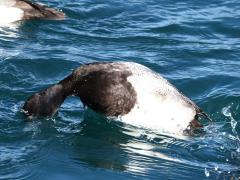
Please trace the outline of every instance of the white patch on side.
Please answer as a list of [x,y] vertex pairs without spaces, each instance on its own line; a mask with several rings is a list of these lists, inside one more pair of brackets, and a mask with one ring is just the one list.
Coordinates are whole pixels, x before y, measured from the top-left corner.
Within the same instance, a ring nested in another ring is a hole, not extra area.
[[12,23],[16,21],[18,21],[22,19],[24,15],[24,11],[20,9],[15,7],[11,7],[3,5],[0,5],[0,25],[8,25],[6,24]]
[[194,107],[188,105],[185,101],[183,96],[170,84],[163,78],[161,76],[154,73],[146,67],[139,65],[136,67],[131,67],[134,74],[128,77],[128,81],[132,84],[137,94],[137,101],[134,107],[128,114],[121,117],[121,121],[130,124],[137,126],[159,130],[165,133],[178,134],[182,134],[189,124],[191,120],[193,120],[196,113]]

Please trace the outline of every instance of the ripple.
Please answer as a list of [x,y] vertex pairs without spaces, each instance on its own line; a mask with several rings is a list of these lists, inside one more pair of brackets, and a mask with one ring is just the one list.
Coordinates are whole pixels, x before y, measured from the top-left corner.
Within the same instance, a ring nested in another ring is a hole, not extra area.
[[[196,179],[237,179],[240,175],[240,146],[239,135],[240,131],[239,118],[239,54],[239,4],[236,0],[224,1],[187,1],[183,2],[146,0],[141,1],[131,0],[115,2],[99,0],[95,1],[83,0],[64,1],[50,0],[47,5],[61,9],[67,14],[66,20],[62,21],[35,20],[17,23],[15,27],[0,27],[0,154],[0,179],[42,179],[51,177],[53,179],[79,179],[79,175],[86,179],[93,179],[97,177],[101,179],[111,178],[124,179]],[[52,119],[38,118],[33,121],[27,120],[20,111],[24,102],[31,94],[59,81],[65,77],[74,69],[84,63],[107,61],[115,60],[132,61],[143,64],[160,73],[172,82],[176,87],[193,100],[212,117],[213,122],[205,127],[205,134],[198,137],[175,137],[155,131],[108,120],[90,110],[86,110],[78,98],[68,98],[58,112]]]
[[13,146],[15,145],[10,145],[0,146],[1,158],[0,157],[1,167],[0,165],[1,171],[1,179],[9,179],[16,178],[20,179],[31,178],[35,178],[38,176],[38,172],[35,168],[37,167],[40,160],[38,159],[40,158],[35,155],[34,155],[38,150],[38,145],[36,145],[43,142],[33,142],[32,145],[29,141],[28,144],[19,144],[19,147]]

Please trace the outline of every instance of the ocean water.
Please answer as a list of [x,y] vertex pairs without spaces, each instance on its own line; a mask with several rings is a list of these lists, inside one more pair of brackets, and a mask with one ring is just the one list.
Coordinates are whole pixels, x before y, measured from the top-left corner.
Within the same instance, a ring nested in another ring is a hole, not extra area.
[[[41,0],[52,7],[57,7],[67,14],[66,20],[61,21],[33,20],[25,22],[20,22],[10,26],[0,28],[0,179],[154,179],[238,179],[240,175],[240,80],[240,40],[240,18],[239,1],[233,0],[190,1],[136,0],[115,1],[103,0],[60,0]],[[21,108],[25,100],[33,93],[49,86],[65,77],[74,69],[84,63],[119,60],[138,62],[160,73],[186,95],[194,101],[211,116],[213,122],[205,127],[206,134],[196,137],[180,138],[142,127],[134,127],[128,124],[107,120],[90,110],[85,110],[78,98],[72,97],[66,100],[55,117],[46,119],[42,118],[31,121],[27,120],[21,112]]]

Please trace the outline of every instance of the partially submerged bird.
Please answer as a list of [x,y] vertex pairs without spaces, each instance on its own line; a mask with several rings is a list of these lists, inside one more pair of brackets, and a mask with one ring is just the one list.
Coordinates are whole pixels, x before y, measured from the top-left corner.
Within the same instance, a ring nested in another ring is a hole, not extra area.
[[179,92],[176,88],[160,75],[148,68],[137,63],[129,62],[105,62],[101,63],[96,63],[86,64],[81,66],[75,70],[67,77],[58,83],[53,85],[46,89],[34,94],[24,103],[23,110],[28,117],[34,117],[39,116],[48,117],[53,116],[64,101],[69,96],[78,96],[85,105],[108,118],[115,118],[130,124],[144,126],[149,128],[160,129],[167,133],[172,133],[176,134],[186,132],[193,128],[201,128],[202,126],[198,119],[200,115],[207,116],[196,104]]
[[35,18],[52,19],[64,19],[65,15],[63,12],[50,8],[43,4],[37,3],[33,3],[32,1],[28,0],[0,0],[0,22],[1,24],[6,23],[10,23],[21,20],[31,19]]

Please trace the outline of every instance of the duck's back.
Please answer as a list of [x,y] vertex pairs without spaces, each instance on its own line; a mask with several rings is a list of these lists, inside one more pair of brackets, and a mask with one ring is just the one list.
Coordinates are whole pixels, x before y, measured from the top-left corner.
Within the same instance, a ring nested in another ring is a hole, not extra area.
[[65,16],[66,15],[62,12],[49,7],[43,4],[39,3],[34,3],[29,0],[15,0],[16,2],[14,6],[23,10],[24,12],[24,19],[38,18],[55,19],[63,19]]

